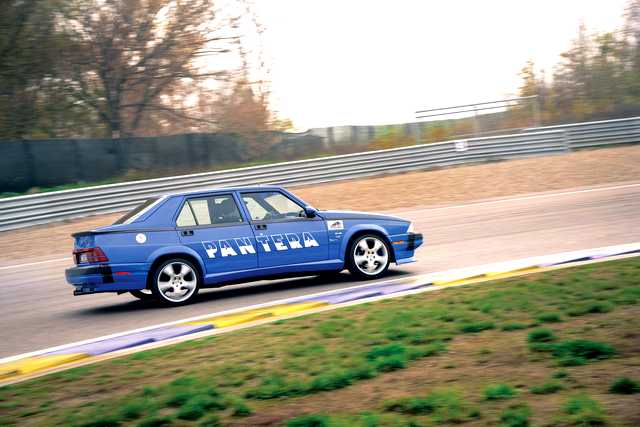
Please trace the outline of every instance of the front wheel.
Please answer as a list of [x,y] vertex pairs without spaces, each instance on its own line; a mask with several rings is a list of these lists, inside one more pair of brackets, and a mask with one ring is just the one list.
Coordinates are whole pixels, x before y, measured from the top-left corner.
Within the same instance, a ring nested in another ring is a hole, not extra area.
[[384,239],[377,235],[371,234],[367,234],[354,239],[349,248],[348,257],[348,268],[351,274],[360,279],[377,279],[384,275],[390,264],[390,250]]
[[165,304],[170,305],[182,305],[192,301],[197,294],[200,286],[200,279],[197,268],[190,262],[184,259],[170,259],[160,264],[155,270],[153,274],[153,282],[150,287],[152,292],[156,299]]

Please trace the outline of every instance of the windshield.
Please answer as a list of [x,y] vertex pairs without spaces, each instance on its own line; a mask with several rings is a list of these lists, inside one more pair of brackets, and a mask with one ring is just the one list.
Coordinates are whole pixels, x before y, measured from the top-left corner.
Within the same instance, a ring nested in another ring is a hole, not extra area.
[[128,224],[132,222],[149,209],[157,202],[160,200],[160,197],[154,197],[146,200],[113,223],[114,225],[119,224]]

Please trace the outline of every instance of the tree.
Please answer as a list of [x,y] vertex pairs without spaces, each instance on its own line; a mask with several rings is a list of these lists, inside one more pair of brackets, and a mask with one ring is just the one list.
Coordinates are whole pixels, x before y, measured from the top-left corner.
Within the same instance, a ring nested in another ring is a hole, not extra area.
[[629,96],[636,98],[640,98],[640,0],[631,0],[627,7],[625,15],[625,22],[622,33],[623,41],[622,52],[623,60],[626,65],[624,72],[625,85]]
[[522,69],[519,75],[522,79],[522,84],[519,91],[519,96],[523,97],[530,96],[539,95],[539,89],[540,83],[536,75],[534,62],[530,59]]
[[552,80],[547,83],[544,78],[538,79],[530,62],[521,71],[522,83],[519,94],[525,96],[537,93],[542,109],[542,116],[545,122],[555,123],[578,120],[603,119],[625,116],[640,113],[640,0],[631,0],[627,9],[625,25],[620,30],[592,35],[588,35],[585,25],[580,26],[577,37],[568,51],[562,54],[559,64],[555,67]]
[[[3,0],[3,10],[0,16],[0,138],[24,138],[34,134],[49,135],[52,131],[52,121],[48,115],[58,111],[68,111],[73,108],[60,93],[53,94],[55,79],[55,63],[58,57],[57,52],[63,41],[56,31],[53,18],[55,11],[62,7],[57,0]],[[56,97],[56,103],[50,103],[48,97]]]
[[70,96],[92,109],[112,137],[137,135],[144,121],[150,122],[154,114],[162,113],[172,115],[176,118],[185,118],[181,108],[173,105],[177,91],[185,98],[189,94],[184,92],[191,82],[220,75],[218,71],[203,72],[196,62],[200,56],[229,52],[228,41],[235,37],[219,34],[228,22],[218,22],[215,15],[213,0],[74,0],[64,15],[59,17],[60,26],[74,43],[65,52],[60,74],[65,76],[65,84],[69,89]]

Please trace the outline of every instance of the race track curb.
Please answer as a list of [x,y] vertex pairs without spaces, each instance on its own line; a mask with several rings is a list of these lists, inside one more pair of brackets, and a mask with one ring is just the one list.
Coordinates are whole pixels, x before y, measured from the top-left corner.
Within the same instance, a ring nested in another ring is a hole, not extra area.
[[265,304],[201,316],[114,335],[0,359],[0,387],[55,372],[153,348],[275,321],[281,319],[330,310],[345,306],[455,286],[492,281],[497,279],[516,276],[633,256],[640,256],[640,243],[603,247],[522,259],[467,268],[385,281],[272,302]]

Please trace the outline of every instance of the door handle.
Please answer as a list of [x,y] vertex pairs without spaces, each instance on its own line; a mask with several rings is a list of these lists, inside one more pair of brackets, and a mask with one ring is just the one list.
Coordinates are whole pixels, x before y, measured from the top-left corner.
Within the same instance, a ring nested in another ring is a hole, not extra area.
[[194,231],[192,230],[184,230],[180,232],[181,236],[192,236],[194,235]]
[[256,224],[255,227],[256,230],[265,230],[267,229],[267,225],[265,224]]

